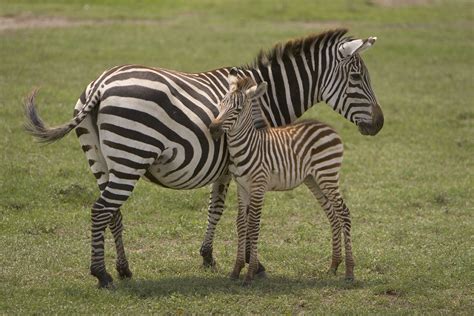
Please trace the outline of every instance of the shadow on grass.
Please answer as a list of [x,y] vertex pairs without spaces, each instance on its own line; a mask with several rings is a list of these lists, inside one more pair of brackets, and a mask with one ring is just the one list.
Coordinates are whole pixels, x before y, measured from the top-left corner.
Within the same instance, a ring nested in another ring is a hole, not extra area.
[[140,298],[161,297],[173,295],[198,296],[204,296],[219,293],[226,294],[253,295],[282,294],[293,293],[307,289],[316,289],[331,288],[337,290],[345,290],[358,289],[376,286],[380,284],[380,280],[369,281],[363,280],[357,280],[352,283],[346,282],[342,277],[331,277],[322,280],[314,279],[304,279],[279,276],[270,276],[266,279],[257,280],[249,287],[242,287],[242,280],[238,281],[233,281],[226,277],[222,276],[193,276],[191,277],[177,277],[152,280],[135,279],[123,281],[116,281],[117,293],[121,293],[136,296]]

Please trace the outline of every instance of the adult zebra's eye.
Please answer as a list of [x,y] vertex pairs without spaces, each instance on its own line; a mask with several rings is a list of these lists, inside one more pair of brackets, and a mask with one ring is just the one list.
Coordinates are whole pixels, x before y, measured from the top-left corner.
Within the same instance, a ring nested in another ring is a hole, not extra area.
[[354,72],[350,73],[350,76],[352,80],[360,80],[361,78],[361,74],[358,72]]

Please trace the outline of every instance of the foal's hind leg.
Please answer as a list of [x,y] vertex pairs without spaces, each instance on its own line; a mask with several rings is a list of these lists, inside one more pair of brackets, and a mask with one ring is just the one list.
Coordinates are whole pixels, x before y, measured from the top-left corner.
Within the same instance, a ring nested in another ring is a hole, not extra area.
[[339,190],[338,181],[335,183],[330,183],[320,184],[321,189],[326,198],[330,201],[331,207],[334,211],[339,225],[342,229],[344,235],[345,257],[345,266],[346,270],[345,275],[346,280],[350,281],[354,281],[354,274],[353,272],[355,264],[352,253],[351,228],[351,220],[349,210],[345,204],[343,200]]
[[331,227],[332,237],[332,258],[330,268],[328,272],[335,274],[342,260],[341,237],[341,224],[336,215],[335,211],[332,206],[332,203],[326,198],[314,177],[310,176],[305,181],[306,185],[318,201],[324,210],[329,221]]

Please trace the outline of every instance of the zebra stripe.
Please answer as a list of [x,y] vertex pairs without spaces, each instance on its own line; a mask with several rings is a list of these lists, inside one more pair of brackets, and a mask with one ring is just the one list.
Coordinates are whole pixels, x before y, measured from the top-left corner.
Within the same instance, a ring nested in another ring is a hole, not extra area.
[[[272,191],[289,190],[303,183],[308,187],[325,211],[330,222],[332,233],[332,245],[333,253],[330,271],[335,273],[341,261],[341,229],[344,235],[346,258],[346,279],[353,280],[354,261],[352,256],[351,235],[351,223],[349,211],[339,192],[339,172],[341,167],[343,152],[342,142],[338,134],[326,124],[315,121],[305,121],[283,127],[275,128],[256,126],[256,117],[260,116],[260,121],[264,119],[259,98],[266,92],[267,86],[265,81],[257,85],[251,77],[237,78],[238,70],[232,69],[229,76],[229,92],[220,102],[220,112],[209,128],[215,130],[225,132],[231,161],[230,170],[237,183],[239,199],[239,211],[237,220],[238,242],[237,256],[231,278],[239,279],[241,271],[245,265],[246,257],[249,251],[249,268],[243,284],[250,284],[258,272],[257,243],[258,239],[261,213],[265,192]],[[218,132],[215,137],[221,137]]]
[[[212,184],[209,202],[208,226],[201,250],[205,265],[213,265],[212,247],[215,228],[222,214],[226,192],[230,179],[228,169],[229,155],[224,137],[214,140],[208,130],[209,125],[218,113],[217,103],[228,90],[227,78],[230,68],[224,68],[193,74],[170,70],[133,65],[124,65],[114,67],[106,71],[88,85],[77,101],[73,119],[59,127],[48,128],[40,118],[34,104],[35,92],[26,101],[27,130],[41,141],[48,142],[56,141],[74,129],[102,194],[92,208],[93,247],[102,243],[105,225],[94,212],[109,212],[111,216],[104,215],[104,220],[112,221],[120,208],[130,195],[137,181],[142,177],[162,186],[177,189],[190,189]],[[260,53],[254,62],[239,71],[239,76],[251,76],[257,82],[265,81],[272,83],[267,92],[261,99],[265,116],[271,126],[280,126],[290,123],[316,102],[325,101],[335,109],[346,109],[342,114],[357,125],[363,134],[375,134],[380,130],[383,117],[371,88],[367,71],[357,52],[373,44],[373,40],[354,40],[344,36],[347,30],[335,30],[276,45],[271,51]],[[112,279],[106,272],[102,252],[93,252],[91,274],[98,276],[100,286],[108,286]],[[116,258],[120,277],[129,275],[127,262],[123,251]],[[359,82],[353,78],[353,92],[348,99],[344,87],[349,86],[348,75],[352,71],[361,73]],[[341,98],[326,98],[328,90]],[[123,239],[117,235],[116,241],[121,244]],[[352,109],[353,104],[358,106],[356,111]],[[338,104],[333,104],[331,100],[337,100]],[[329,88],[338,86],[337,91]]]

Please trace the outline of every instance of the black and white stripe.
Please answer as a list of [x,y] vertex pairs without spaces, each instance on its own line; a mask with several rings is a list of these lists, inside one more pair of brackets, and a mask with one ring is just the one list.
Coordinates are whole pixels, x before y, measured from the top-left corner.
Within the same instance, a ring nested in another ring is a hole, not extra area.
[[[225,197],[230,179],[228,172],[228,153],[224,139],[213,140],[208,130],[211,121],[218,113],[217,105],[228,89],[227,77],[231,68],[222,68],[207,72],[192,74],[163,69],[131,65],[124,65],[107,70],[87,87],[77,102],[73,119],[64,125],[53,128],[47,128],[36,112],[33,93],[26,101],[27,129],[41,141],[50,142],[60,139],[74,128],[102,193],[92,210],[92,257],[91,272],[99,278],[101,286],[107,286],[112,280],[106,271],[103,256],[103,243],[106,224],[114,225],[114,234],[119,252],[117,264],[120,277],[130,276],[121,237],[122,227],[121,215],[117,215],[122,204],[127,200],[139,178],[143,177],[157,184],[174,189],[190,189],[212,184],[209,206],[208,227],[201,251],[205,265],[213,265],[212,245],[215,228],[223,209]],[[368,79],[367,71],[354,47],[363,48],[374,41],[353,40],[344,36],[346,30],[335,30],[275,46],[271,51],[259,55],[254,63],[242,69],[240,75],[251,75],[257,82],[266,81],[270,83],[268,93],[262,98],[264,114],[272,126],[284,125],[296,119],[313,104],[320,101],[326,101],[335,109],[347,109],[340,113],[349,113],[352,105],[364,109],[349,117],[345,116],[356,124],[363,133],[374,134],[381,128],[380,119],[381,115]],[[349,87],[349,74],[356,69],[362,74],[357,82],[357,100],[347,98]]]
[[346,257],[346,279],[353,279],[354,260],[352,256],[351,237],[351,223],[349,211],[342,198],[339,189],[339,176],[343,155],[342,141],[336,132],[326,124],[315,121],[305,121],[283,127],[271,128],[262,113],[259,97],[266,92],[267,86],[265,81],[258,85],[249,77],[238,79],[236,70],[229,75],[229,92],[221,101],[219,114],[210,127],[216,137],[220,137],[219,132],[225,132],[231,161],[230,170],[237,183],[238,191],[239,211],[237,220],[238,242],[237,258],[231,277],[237,280],[248,256],[249,267],[244,283],[249,285],[259,271],[257,248],[261,213],[265,192],[287,190],[294,188],[303,183],[310,189],[325,211],[331,224],[333,255],[330,269],[335,273],[341,261],[341,228],[344,234]]

